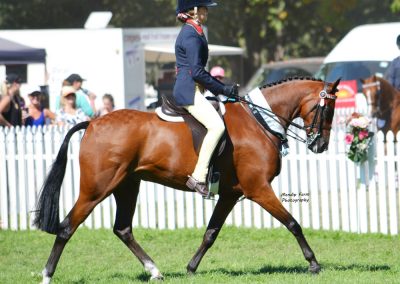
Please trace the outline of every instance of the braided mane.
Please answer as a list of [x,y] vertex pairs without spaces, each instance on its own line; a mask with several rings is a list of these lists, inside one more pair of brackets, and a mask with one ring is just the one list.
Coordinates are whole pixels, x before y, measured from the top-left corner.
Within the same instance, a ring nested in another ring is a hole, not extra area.
[[291,77],[283,79],[279,81],[278,81],[263,85],[260,89],[274,86],[290,81],[297,80],[305,80],[318,81],[323,82],[323,80],[314,78],[315,77],[299,77],[295,76],[297,77]]

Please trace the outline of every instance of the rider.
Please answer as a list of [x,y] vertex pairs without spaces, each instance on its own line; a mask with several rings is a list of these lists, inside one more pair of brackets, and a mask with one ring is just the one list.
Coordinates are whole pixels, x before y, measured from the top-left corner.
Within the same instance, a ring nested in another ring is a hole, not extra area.
[[207,128],[207,133],[203,141],[196,166],[192,174],[188,176],[188,180],[186,184],[190,189],[195,190],[203,196],[208,196],[208,191],[206,179],[210,160],[213,152],[225,129],[223,121],[219,116],[217,112],[203,95],[206,88],[216,95],[221,94],[228,96],[233,96],[238,94],[238,89],[237,85],[226,85],[211,76],[205,69],[208,58],[208,43],[201,26],[207,20],[208,12],[208,7],[216,6],[217,4],[211,0],[178,0],[176,11],[177,19],[184,24],[176,40],[175,46],[176,62],[176,80],[173,93],[176,104],[182,106],[195,118]]
[[[384,76],[387,81],[395,88],[400,91],[400,56],[393,59],[393,60],[389,66]],[[400,50],[400,35],[398,35],[396,42],[397,45]]]

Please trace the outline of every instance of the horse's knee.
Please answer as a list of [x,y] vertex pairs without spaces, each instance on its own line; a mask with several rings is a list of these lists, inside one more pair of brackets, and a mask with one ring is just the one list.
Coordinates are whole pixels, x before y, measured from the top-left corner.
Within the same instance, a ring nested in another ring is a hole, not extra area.
[[133,240],[133,236],[132,232],[131,227],[123,228],[125,229],[120,229],[114,226],[113,230],[114,234],[124,242],[130,241]]
[[287,227],[290,232],[296,237],[300,237],[303,236],[302,228],[301,227],[297,222],[298,221],[292,220]]

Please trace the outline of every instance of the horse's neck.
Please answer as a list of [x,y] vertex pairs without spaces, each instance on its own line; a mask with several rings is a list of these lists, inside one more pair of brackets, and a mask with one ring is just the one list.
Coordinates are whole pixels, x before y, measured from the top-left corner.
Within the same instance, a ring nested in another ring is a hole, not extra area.
[[[278,117],[282,117],[288,121],[291,121],[297,117],[299,113],[299,108],[301,99],[303,98],[305,94],[300,94],[297,88],[290,88],[286,86],[282,85],[283,86],[277,86],[263,89],[263,94],[265,99],[266,99],[272,110]],[[278,90],[278,88],[281,89],[283,90]]]
[[384,105],[388,107],[393,103],[396,98],[398,94],[398,92],[389,82],[382,80],[380,80],[381,90],[381,94],[383,99],[384,100],[380,102],[385,104]]

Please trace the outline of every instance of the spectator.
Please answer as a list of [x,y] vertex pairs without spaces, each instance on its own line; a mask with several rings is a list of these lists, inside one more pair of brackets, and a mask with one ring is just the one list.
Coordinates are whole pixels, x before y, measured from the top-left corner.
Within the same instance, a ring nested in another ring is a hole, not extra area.
[[[88,90],[82,88],[82,83],[84,80],[80,75],[76,74],[72,74],[63,81],[62,86],[72,86],[75,90],[76,98],[76,102],[77,108],[81,108],[85,114],[89,117],[93,117],[95,113],[95,103],[96,95]],[[60,96],[56,100],[56,109],[60,108]]]
[[89,119],[87,115],[83,111],[81,108],[77,108],[76,101],[76,95],[75,90],[71,85],[62,87],[61,99],[60,103],[62,107],[56,111],[56,120],[57,124],[61,126],[66,125],[74,125],[80,122],[85,121]]
[[[223,68],[219,66],[214,66],[210,71],[211,76],[223,83],[226,83],[224,82],[225,76],[225,72]],[[205,94],[205,97],[215,97],[215,95],[211,92],[208,89]],[[219,100],[223,102],[227,100],[227,97],[221,94],[218,95]]]
[[28,95],[29,101],[30,99],[30,104],[27,109],[28,113],[28,117],[25,120],[25,125],[28,126],[38,126],[48,124],[49,119],[51,121],[55,120],[55,114],[47,108],[43,108],[41,105],[42,93],[39,91],[34,91]]
[[218,80],[222,82],[223,82],[223,81],[225,77],[225,72],[223,68],[219,66],[214,66],[210,71],[211,76],[212,76]]
[[[400,56],[398,56],[391,62],[385,74],[384,78],[395,88],[400,91]],[[400,33],[397,38],[396,43],[399,49],[400,49]]]
[[114,99],[112,95],[110,94],[104,94],[102,98],[103,105],[96,113],[96,117],[99,117],[114,111],[115,106],[114,103]]
[[6,76],[6,80],[2,86],[2,96],[0,102],[0,125],[11,127],[12,126],[20,126],[23,124],[22,113],[22,109],[24,102],[22,98],[20,97],[19,92],[21,84],[21,80],[19,76],[15,74],[10,74]]

